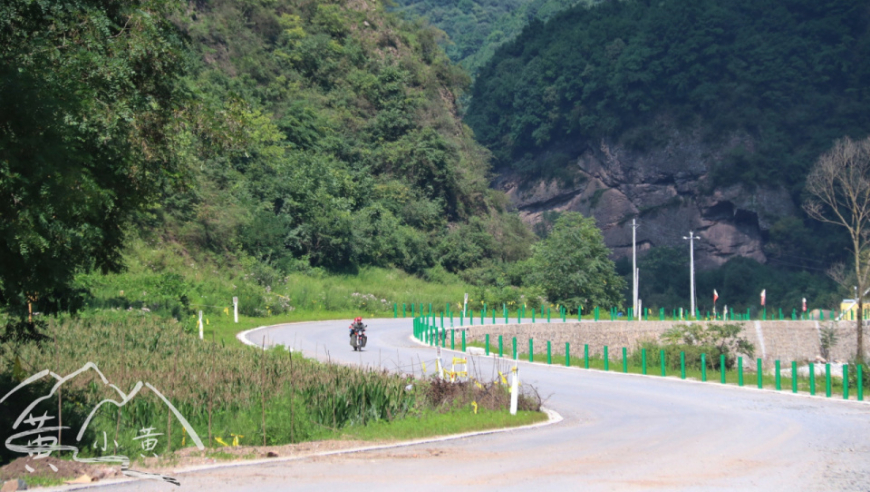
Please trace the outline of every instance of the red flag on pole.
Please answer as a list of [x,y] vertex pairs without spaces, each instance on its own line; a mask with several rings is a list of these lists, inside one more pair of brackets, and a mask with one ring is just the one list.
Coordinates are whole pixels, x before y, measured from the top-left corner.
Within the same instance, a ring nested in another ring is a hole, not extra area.
[[802,311],[804,312],[808,311],[807,310],[806,298],[803,298],[802,301]]
[[766,293],[766,289],[765,289],[761,291],[760,298],[761,302],[761,306],[764,306],[765,304]]
[[717,289],[714,289],[713,294],[713,300],[714,304],[715,304],[719,296],[716,290]]

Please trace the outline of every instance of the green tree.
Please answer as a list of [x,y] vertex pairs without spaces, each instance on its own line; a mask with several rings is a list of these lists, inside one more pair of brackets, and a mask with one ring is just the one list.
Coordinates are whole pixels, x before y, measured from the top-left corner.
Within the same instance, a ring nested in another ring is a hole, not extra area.
[[38,300],[38,310],[67,309],[60,301],[69,303],[73,276],[77,271],[98,268],[106,271],[119,269],[124,222],[147,202],[177,168],[175,161],[181,94],[178,81],[183,69],[180,38],[169,19],[174,3],[162,0],[53,0],[49,1],[9,0],[0,4],[0,218],[0,303],[23,315],[26,303]]
[[547,238],[533,246],[533,256],[530,262],[531,272],[527,280],[528,284],[540,286],[550,302],[558,303],[574,310],[581,305],[586,311],[595,306],[618,306],[622,305],[621,292],[626,282],[616,274],[614,263],[608,258],[610,252],[604,243],[602,235],[593,218],[587,218],[576,212],[566,212],[558,218]]

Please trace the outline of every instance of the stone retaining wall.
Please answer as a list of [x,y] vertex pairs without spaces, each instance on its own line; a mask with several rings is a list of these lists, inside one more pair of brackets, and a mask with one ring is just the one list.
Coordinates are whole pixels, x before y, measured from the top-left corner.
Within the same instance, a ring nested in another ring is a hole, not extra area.
[[[566,342],[571,344],[572,357],[582,356],[584,344],[589,344],[590,355],[602,355],[604,345],[608,346],[611,359],[617,360],[621,359],[621,347],[628,347],[630,352],[646,340],[657,340],[662,333],[674,326],[685,322],[661,321],[598,321],[540,323],[504,324],[467,327],[467,340],[484,343],[486,333],[490,335],[491,352],[498,352],[498,335],[503,335],[505,355],[511,352],[511,339],[517,336],[518,350],[522,353],[528,352],[528,339],[533,338],[536,354],[546,353],[546,341],[552,341],[552,354],[564,355]],[[833,323],[829,321],[785,321],[733,321],[728,323],[742,325],[742,335],[755,346],[755,356],[767,360],[804,361],[814,359],[821,354],[820,345],[820,329]],[[836,361],[848,361],[854,358],[856,347],[856,324],[853,320],[834,323],[839,335],[838,343],[831,350],[831,358]],[[865,353],[870,341],[865,340]],[[702,322],[704,325],[723,322]]]

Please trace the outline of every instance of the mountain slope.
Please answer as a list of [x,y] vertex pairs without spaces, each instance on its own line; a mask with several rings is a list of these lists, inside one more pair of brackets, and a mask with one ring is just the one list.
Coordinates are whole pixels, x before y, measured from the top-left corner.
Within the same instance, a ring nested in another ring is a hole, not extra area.
[[[703,232],[702,263],[714,266],[737,254],[765,261],[774,231],[782,231],[797,213],[804,176],[818,155],[844,134],[863,138],[870,130],[870,7],[859,0],[809,1],[805,0],[716,2],[652,1],[608,2],[592,8],[576,7],[559,14],[546,23],[534,22],[514,41],[502,47],[476,77],[466,121],[497,158],[502,188],[509,190],[529,222],[537,221],[544,210],[579,210],[597,217],[611,248],[631,244],[625,221],[641,216],[648,226],[643,238],[646,247],[682,245],[681,237],[691,229]],[[796,235],[804,244],[783,244],[776,246],[807,257],[819,252],[828,260],[835,251],[828,236],[806,229]]]
[[419,0],[396,0],[400,10],[413,18],[418,17],[425,18],[430,23],[446,33],[449,39],[444,45],[445,51],[450,58],[464,67],[473,75],[492,57],[498,47],[515,38],[529,22],[535,19],[545,21],[558,12],[574,5],[593,3],[589,0],[453,0],[445,1]]

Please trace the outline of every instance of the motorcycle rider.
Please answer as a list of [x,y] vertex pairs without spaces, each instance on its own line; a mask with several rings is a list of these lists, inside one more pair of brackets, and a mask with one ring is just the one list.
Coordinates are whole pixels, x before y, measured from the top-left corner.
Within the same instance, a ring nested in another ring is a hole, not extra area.
[[360,333],[365,330],[365,326],[362,322],[362,317],[357,317],[354,321],[349,327],[350,332],[348,336],[353,336],[354,333]]

